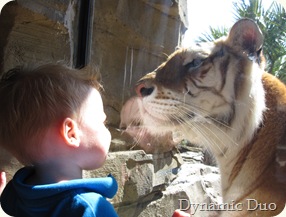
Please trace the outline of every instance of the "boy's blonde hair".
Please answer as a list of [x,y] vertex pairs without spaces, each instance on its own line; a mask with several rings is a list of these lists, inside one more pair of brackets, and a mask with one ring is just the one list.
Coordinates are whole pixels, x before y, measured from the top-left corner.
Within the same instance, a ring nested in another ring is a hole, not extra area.
[[36,152],[37,146],[48,128],[54,124],[59,124],[64,118],[69,117],[78,118],[79,111],[83,102],[92,88],[100,89],[100,85],[97,79],[97,74],[90,71],[77,70],[61,65],[51,64],[41,66],[32,68],[30,67],[17,67],[3,74],[0,81],[0,145],[9,151],[22,163],[27,165],[32,163],[32,161],[29,150],[34,149]]

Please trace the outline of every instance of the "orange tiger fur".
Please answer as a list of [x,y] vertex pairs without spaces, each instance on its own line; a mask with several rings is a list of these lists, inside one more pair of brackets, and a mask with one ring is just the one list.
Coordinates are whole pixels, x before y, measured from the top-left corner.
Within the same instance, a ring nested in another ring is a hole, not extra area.
[[[224,203],[231,203],[242,204],[243,210],[231,211],[223,211],[219,214],[224,217],[235,216],[274,216],[281,212],[285,205],[286,197],[286,151],[286,86],[272,75],[264,72],[264,58],[262,54],[263,37],[259,28],[252,20],[242,19],[233,26],[228,36],[213,42],[177,50],[153,72],[149,73],[140,80],[136,88],[138,95],[137,115],[144,131],[157,136],[170,132],[177,131],[193,143],[207,148],[214,154],[221,172],[222,192]],[[276,206],[276,210],[252,210],[251,204],[247,199],[253,199],[272,208]]]

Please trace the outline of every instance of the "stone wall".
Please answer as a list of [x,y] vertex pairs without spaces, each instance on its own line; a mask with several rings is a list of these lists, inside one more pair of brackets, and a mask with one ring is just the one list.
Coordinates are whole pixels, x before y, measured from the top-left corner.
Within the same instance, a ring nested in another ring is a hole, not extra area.
[[121,108],[125,100],[134,94],[133,87],[137,80],[145,74],[155,69],[162,61],[166,59],[166,55],[172,53],[179,42],[179,33],[182,26],[178,13],[177,3],[169,0],[161,0],[157,1],[143,0],[138,1],[130,0],[111,1],[101,0],[95,0],[94,23],[91,58],[92,64],[98,65],[102,73],[102,78],[105,89],[104,97],[105,108],[110,126],[118,127],[120,121],[119,116]]
[[195,212],[194,207],[190,206],[190,203],[198,203],[202,204],[217,203],[222,203],[220,192],[220,177],[217,167],[209,166],[205,165],[205,156],[201,150],[197,148],[193,148],[187,151],[182,149],[160,154],[146,154],[143,150],[116,152],[110,153],[108,158],[104,166],[98,170],[85,172],[85,177],[99,177],[106,176],[111,173],[118,180],[119,188],[116,196],[111,201],[120,217],[156,217],[160,216],[165,217],[171,216],[175,209],[188,209],[188,212],[198,217],[205,217],[210,216],[210,212],[199,210]]
[[[94,0],[94,15],[91,32],[91,46],[88,67],[98,67],[101,72],[102,80],[105,90],[103,94],[104,104],[113,138],[111,148],[111,152],[104,167],[95,171],[88,171],[84,172],[84,177],[94,177],[105,176],[111,172],[119,182],[119,191],[115,198],[111,200],[120,216],[136,217],[163,216],[170,216],[173,211],[179,207],[179,199],[184,199],[202,202],[219,201],[217,186],[219,179],[217,168],[203,165],[203,155],[201,151],[188,151],[181,154],[177,149],[167,153],[147,154],[141,150],[135,150],[132,138],[125,137],[118,129],[120,118],[120,111],[123,104],[128,98],[134,94],[133,87],[136,82],[141,76],[154,69],[171,54],[180,41],[180,35],[184,30],[184,12],[178,9],[178,2],[171,0]],[[0,16],[0,71],[5,71],[17,65],[32,62],[64,62],[71,66],[75,65],[77,38],[79,0],[20,0],[7,4],[3,9]],[[0,150],[0,169],[7,171],[9,180],[21,165],[5,151]],[[180,0],[179,4],[182,8],[185,0]],[[205,212],[196,216],[206,216]]]

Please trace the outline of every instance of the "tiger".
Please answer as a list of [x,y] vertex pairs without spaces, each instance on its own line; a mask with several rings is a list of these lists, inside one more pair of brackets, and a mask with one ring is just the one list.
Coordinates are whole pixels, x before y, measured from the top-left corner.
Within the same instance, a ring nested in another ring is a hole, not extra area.
[[[256,22],[250,19],[244,18],[236,22],[231,28],[227,36],[208,42],[197,43],[185,48],[179,48],[169,55],[168,59],[151,72],[142,77],[135,86],[137,96],[131,100],[136,103],[136,120],[140,122],[138,130],[159,137],[169,132],[178,132],[181,137],[196,145],[203,147],[211,152],[215,158],[220,171],[221,179],[221,192],[224,204],[235,204],[236,209],[219,211],[217,216],[276,216],[284,209],[286,197],[286,88],[283,82],[271,74],[265,71],[266,60],[263,54],[263,45],[264,37]],[[131,121],[127,128],[132,128]]]

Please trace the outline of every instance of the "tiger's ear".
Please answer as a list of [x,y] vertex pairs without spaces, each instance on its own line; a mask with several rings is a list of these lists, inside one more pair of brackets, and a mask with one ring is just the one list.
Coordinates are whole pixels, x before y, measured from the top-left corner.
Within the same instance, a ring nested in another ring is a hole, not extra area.
[[263,40],[263,36],[261,31],[258,26],[253,20],[249,19],[242,19],[240,20],[234,24],[230,31],[229,35],[226,41],[227,44],[232,47],[236,50],[242,50],[248,53],[249,54],[253,54],[262,48]]

